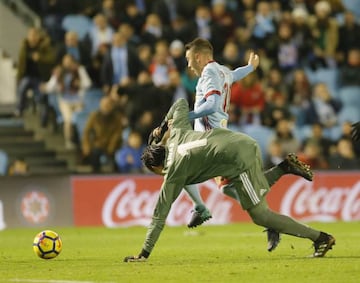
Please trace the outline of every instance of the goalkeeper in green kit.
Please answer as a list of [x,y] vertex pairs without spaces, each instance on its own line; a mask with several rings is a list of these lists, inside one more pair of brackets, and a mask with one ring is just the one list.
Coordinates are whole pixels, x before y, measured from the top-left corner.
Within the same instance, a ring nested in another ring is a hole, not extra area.
[[139,255],[125,257],[124,262],[146,261],[152,251],[163,229],[172,204],[176,199],[185,185],[200,183],[218,176],[222,176],[230,180],[234,185],[239,197],[238,201],[242,207],[249,215],[254,223],[266,228],[270,228],[282,233],[312,240],[314,244],[314,257],[323,257],[335,243],[335,238],[328,234],[311,228],[298,222],[287,216],[278,214],[269,209],[265,197],[271,187],[262,170],[262,163],[260,150],[256,141],[243,133],[237,133],[224,129],[214,129],[204,132],[193,131],[188,117],[189,108],[185,99],[180,99],[171,107],[164,122],[170,121],[169,130],[164,136],[167,140],[165,145],[151,145],[146,148],[142,158],[145,165],[153,172],[165,176],[159,196],[143,247]]

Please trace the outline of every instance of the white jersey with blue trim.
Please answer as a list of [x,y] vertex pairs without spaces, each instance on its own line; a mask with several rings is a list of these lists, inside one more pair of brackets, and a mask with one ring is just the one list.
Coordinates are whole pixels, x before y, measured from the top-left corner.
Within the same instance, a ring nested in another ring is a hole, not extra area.
[[214,128],[227,128],[228,115],[227,113],[230,102],[231,88],[233,81],[233,75],[230,69],[225,66],[221,65],[214,61],[210,61],[204,68],[196,86],[196,94],[194,108],[195,110],[206,101],[206,98],[211,95],[221,95],[220,104],[216,106],[216,111],[210,115],[195,119],[194,126],[194,130],[199,131],[205,131]]

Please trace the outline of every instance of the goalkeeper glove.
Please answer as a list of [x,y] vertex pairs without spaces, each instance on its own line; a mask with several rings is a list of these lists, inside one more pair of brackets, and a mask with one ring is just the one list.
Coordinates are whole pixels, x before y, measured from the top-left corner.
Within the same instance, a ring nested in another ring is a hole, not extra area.
[[146,251],[143,248],[141,252],[138,256],[127,256],[124,258],[124,262],[145,262],[149,256],[150,254],[150,253]]
[[168,129],[168,122],[166,118],[161,122],[161,123],[159,127],[155,129],[160,129],[160,131],[159,135],[154,135],[154,129],[150,134],[148,140],[148,145],[151,145],[154,141],[156,145],[158,143],[159,143],[163,137],[165,133]]
[[359,141],[360,139],[360,122],[359,122],[352,124],[351,135],[353,140],[355,141]]

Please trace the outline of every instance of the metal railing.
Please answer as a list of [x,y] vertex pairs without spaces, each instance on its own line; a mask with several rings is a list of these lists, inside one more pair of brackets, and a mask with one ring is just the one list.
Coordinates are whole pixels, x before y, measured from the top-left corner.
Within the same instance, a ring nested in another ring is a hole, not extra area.
[[33,11],[21,0],[0,0],[2,3],[9,7],[10,10],[19,17],[21,18],[24,23],[28,26],[41,27],[41,20],[39,16]]

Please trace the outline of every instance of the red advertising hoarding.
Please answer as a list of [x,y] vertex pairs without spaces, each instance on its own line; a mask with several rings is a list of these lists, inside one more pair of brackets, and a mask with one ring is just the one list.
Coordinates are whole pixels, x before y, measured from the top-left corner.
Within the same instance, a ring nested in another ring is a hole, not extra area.
[[[162,177],[156,176],[110,176],[72,177],[74,213],[74,223],[78,226],[93,226],[122,227],[136,225],[149,225],[158,194],[162,181]],[[267,198],[271,208],[282,213],[293,217],[301,221],[353,221],[360,220],[360,176],[358,172],[352,173],[317,173],[313,183],[295,176],[284,176],[273,187]],[[200,185],[200,190],[207,207],[211,210],[213,217],[207,224],[222,224],[245,221],[250,221],[250,219],[237,202],[222,194],[218,189],[214,181],[210,180]],[[187,195],[183,192],[173,205],[167,220],[167,225],[184,225],[188,223],[193,206]]]

